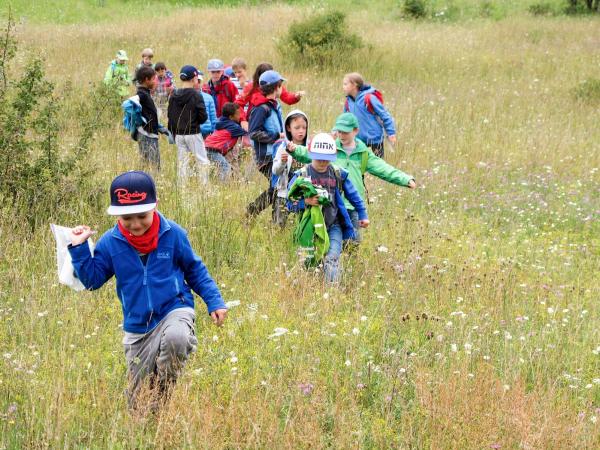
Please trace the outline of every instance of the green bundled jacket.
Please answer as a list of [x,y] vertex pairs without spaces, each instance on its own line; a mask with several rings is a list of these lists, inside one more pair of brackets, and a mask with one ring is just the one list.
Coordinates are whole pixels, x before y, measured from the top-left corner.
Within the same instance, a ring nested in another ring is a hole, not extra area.
[[115,88],[116,92],[122,97],[125,97],[129,95],[129,86],[132,83],[127,64],[118,64],[116,60],[112,61],[105,74],[104,83]]
[[[336,167],[342,168],[349,172],[349,177],[362,199],[366,202],[366,190],[363,181],[363,166],[366,166],[364,171],[387,182],[401,186],[407,186],[414,177],[405,173],[391,165],[375,155],[361,140],[356,139],[356,148],[349,156],[343,149],[340,139],[336,139],[337,151],[337,159],[331,163]],[[303,146],[297,146],[294,152],[291,152],[292,157],[298,161],[307,164],[311,162],[307,148]],[[344,196],[344,201],[345,205],[348,210],[354,210],[354,208]],[[368,156],[366,159],[362,154],[366,152]]]
[[306,265],[316,265],[321,261],[329,249],[330,244],[323,214],[322,207],[331,203],[326,195],[321,195],[321,192],[308,180],[302,176],[298,176],[288,191],[288,200],[297,201],[318,195],[320,206],[316,207],[307,205],[294,232],[294,242],[306,251]]

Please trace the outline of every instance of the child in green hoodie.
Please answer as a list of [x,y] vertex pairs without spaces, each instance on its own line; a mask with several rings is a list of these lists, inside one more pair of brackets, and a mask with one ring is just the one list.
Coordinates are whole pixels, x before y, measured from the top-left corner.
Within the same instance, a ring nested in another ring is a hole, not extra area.
[[[387,163],[382,159],[376,156],[357,136],[359,127],[358,120],[353,113],[342,113],[336,120],[334,128],[338,135],[336,140],[337,160],[332,164],[349,172],[349,177],[362,199],[366,204],[366,189],[364,183],[364,174],[368,173],[393,184],[414,189],[416,185],[414,177],[403,172]],[[296,145],[290,142],[287,149],[293,158],[303,163],[310,163],[307,147]],[[360,240],[358,214],[345,197],[344,202],[352,220],[356,236],[356,240]]]

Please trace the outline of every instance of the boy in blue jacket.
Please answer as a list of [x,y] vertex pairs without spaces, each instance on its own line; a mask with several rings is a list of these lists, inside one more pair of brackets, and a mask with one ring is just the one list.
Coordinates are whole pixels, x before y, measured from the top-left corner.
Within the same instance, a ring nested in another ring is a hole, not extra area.
[[273,161],[273,151],[274,143],[279,139],[285,138],[283,120],[279,101],[283,88],[284,78],[277,72],[273,70],[267,70],[259,77],[259,88],[264,97],[262,102],[253,107],[249,120],[249,136],[253,144],[255,156],[255,161],[259,170],[269,181],[269,187],[258,196],[247,208],[247,217],[254,217],[264,210],[268,205],[273,204],[274,196],[274,190],[270,185]]
[[[337,152],[335,140],[329,135],[324,132],[315,136],[309,146],[308,154],[312,160],[311,164],[306,166],[295,173],[288,186],[288,191],[299,176],[306,178],[315,186],[327,191],[330,204],[322,207],[323,216],[329,239],[329,248],[323,260],[323,269],[326,282],[331,283],[338,283],[340,279],[340,259],[343,241],[356,238],[352,222],[342,196],[345,196],[358,213],[358,223],[361,228],[369,227],[369,221],[365,205],[348,176],[348,172],[342,169],[335,168],[329,163],[337,159]],[[305,209],[305,204],[314,207],[319,207],[319,196],[314,196],[295,202],[288,201],[288,208],[293,212],[299,212]]]
[[197,343],[194,330],[195,316],[192,289],[203,298],[214,324],[221,326],[226,318],[227,310],[217,286],[203,263],[191,247],[185,231],[176,223],[167,219],[156,210],[157,201],[154,181],[146,172],[130,171],[115,177],[110,188],[111,204],[107,213],[118,217],[117,224],[100,238],[92,255],[86,240],[94,233],[88,226],[81,225],[73,228],[69,250],[76,275],[88,290],[98,289],[114,275],[116,279],[116,290],[122,306],[124,336],[123,341],[128,369],[129,383],[127,394],[129,405],[132,409],[138,408],[139,395],[143,380],[148,377],[153,400],[166,398],[190,354],[195,351]]

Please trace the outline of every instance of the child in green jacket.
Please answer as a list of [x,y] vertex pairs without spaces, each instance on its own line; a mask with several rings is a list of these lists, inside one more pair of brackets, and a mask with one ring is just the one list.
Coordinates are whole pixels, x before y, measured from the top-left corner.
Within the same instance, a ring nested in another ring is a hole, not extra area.
[[[359,126],[357,117],[351,113],[342,113],[336,120],[334,128],[338,135],[336,140],[337,152],[337,160],[332,164],[349,172],[349,177],[362,199],[366,204],[366,190],[363,177],[366,172],[390,183],[413,189],[417,186],[414,177],[403,172],[387,163],[382,159],[378,157],[360,140],[356,138]],[[287,149],[294,159],[302,163],[310,163],[307,147],[296,145],[290,142]],[[348,200],[344,198],[345,205],[351,217],[357,239],[360,240],[358,221],[358,214]]]
[[129,94],[129,87],[132,83],[127,64],[128,58],[125,50],[119,50],[116,55],[115,60],[112,61],[105,74],[104,83],[114,88],[117,93],[122,97],[127,97]]

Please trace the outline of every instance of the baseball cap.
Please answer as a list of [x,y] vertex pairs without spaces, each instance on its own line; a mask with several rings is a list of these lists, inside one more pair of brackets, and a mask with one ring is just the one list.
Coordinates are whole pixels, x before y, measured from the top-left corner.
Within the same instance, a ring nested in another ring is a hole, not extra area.
[[155,208],[157,203],[155,184],[151,176],[143,171],[128,171],[118,176],[112,181],[110,189],[111,205],[107,210],[108,215],[121,215],[134,214],[146,212]]
[[337,150],[335,140],[328,133],[318,133],[312,140],[308,149],[308,155],[311,159],[316,160],[335,161],[337,157]]
[[224,74],[229,77],[233,77],[234,76],[234,72],[232,67],[231,66],[227,66],[224,70]]
[[116,54],[116,59],[120,60],[124,60],[126,61],[129,59],[125,50],[119,50]]
[[143,49],[141,54],[143,58],[144,56],[153,57],[154,55],[154,53],[152,49],[150,48],[147,48]]
[[190,65],[186,65],[181,68],[179,78],[183,81],[187,81],[191,80],[196,76],[198,75],[198,71],[194,66]]
[[281,81],[286,81],[279,73],[274,70],[267,70],[260,76],[259,81],[259,85],[261,86],[265,86],[277,83]]
[[355,128],[359,128],[359,123],[357,117],[353,113],[347,112],[338,116],[336,120],[335,125],[333,129],[335,131],[350,132],[354,130]]
[[218,59],[212,59],[208,61],[208,65],[207,67],[208,71],[219,71],[224,70],[224,62]]

